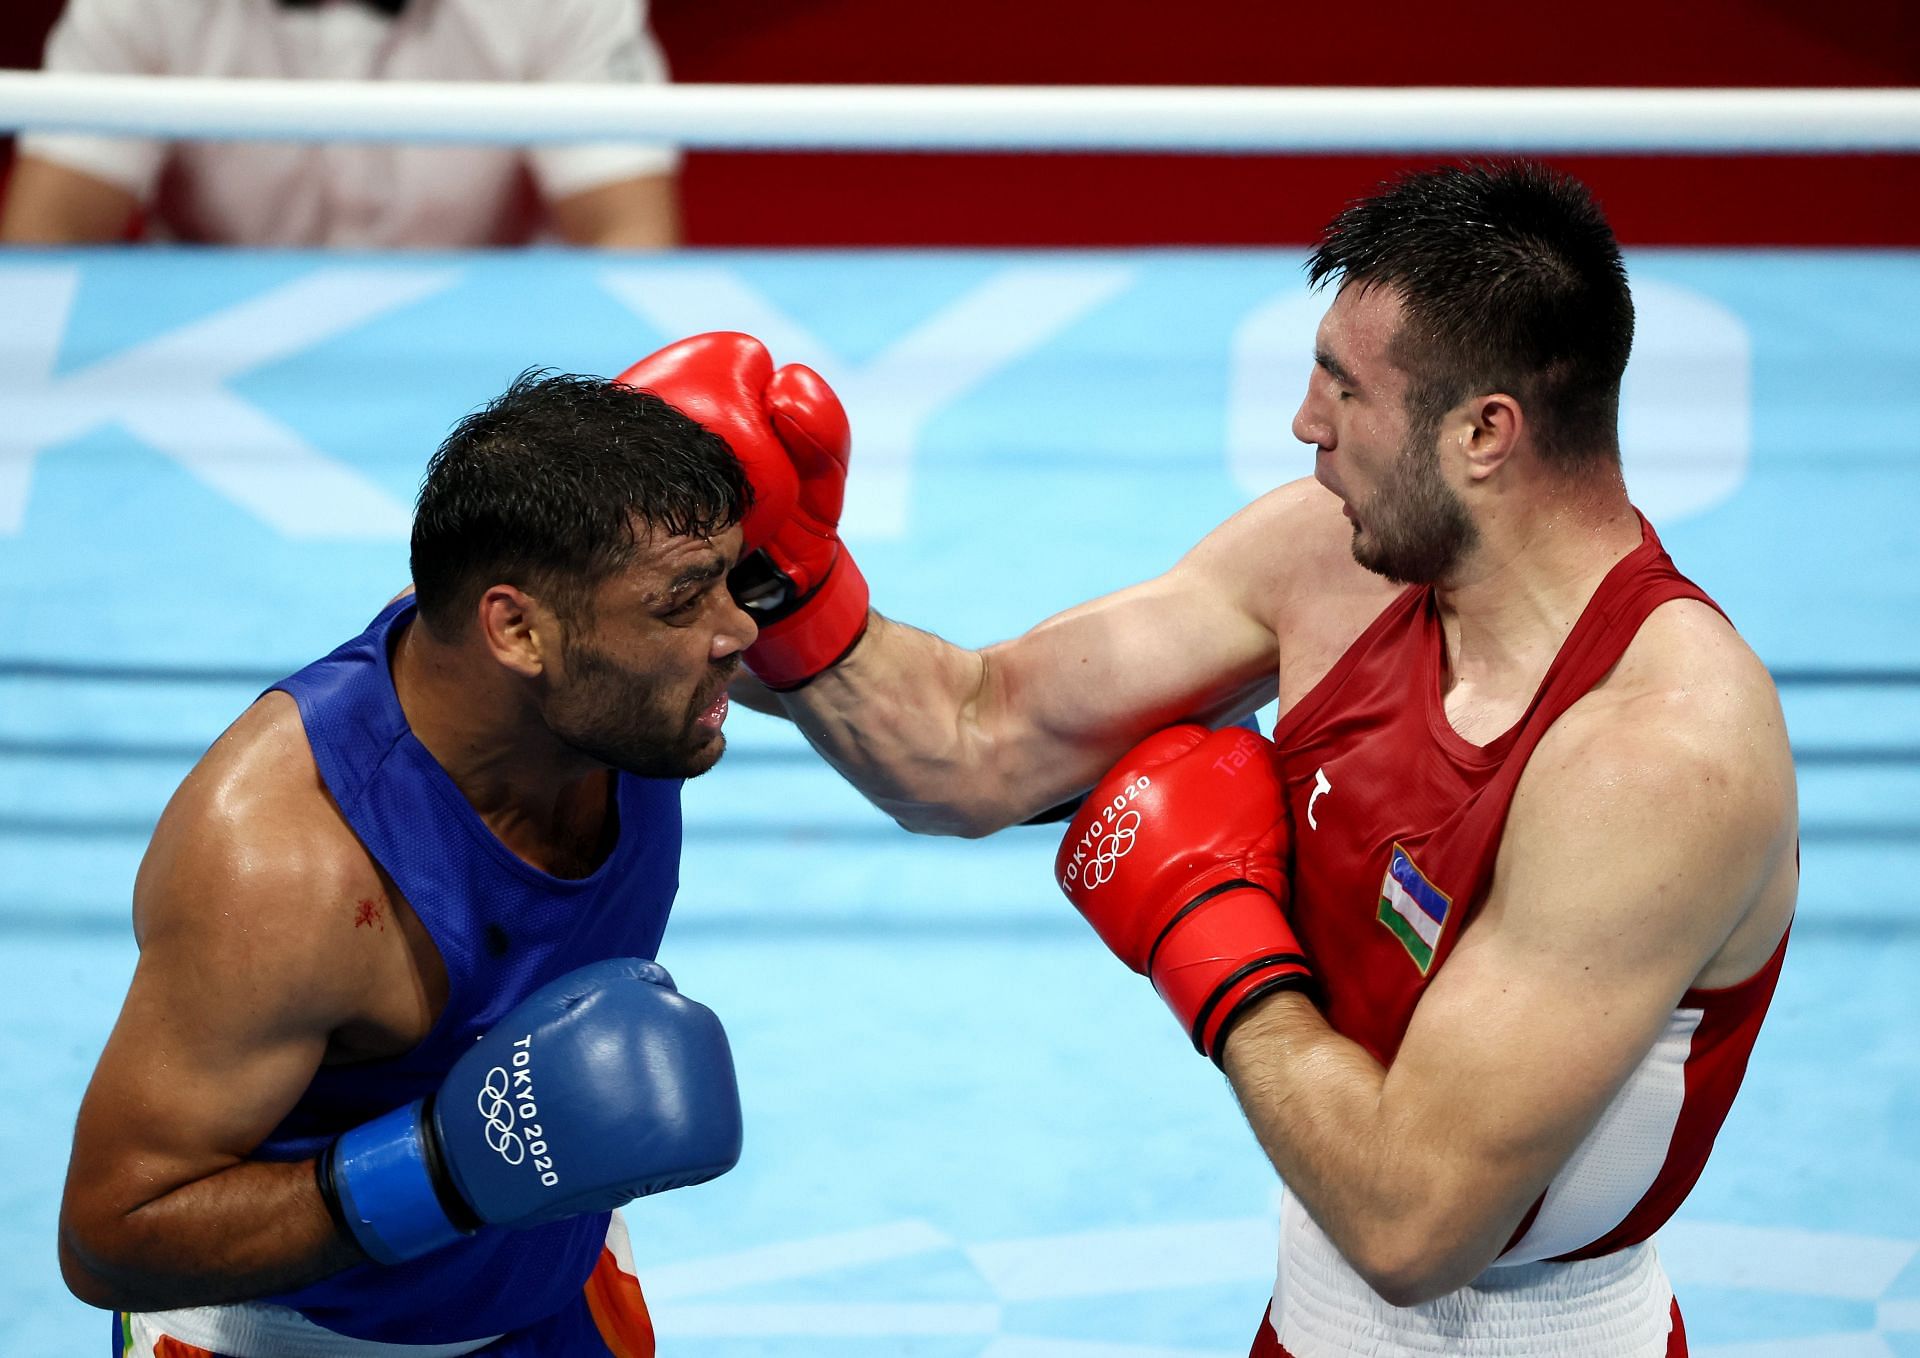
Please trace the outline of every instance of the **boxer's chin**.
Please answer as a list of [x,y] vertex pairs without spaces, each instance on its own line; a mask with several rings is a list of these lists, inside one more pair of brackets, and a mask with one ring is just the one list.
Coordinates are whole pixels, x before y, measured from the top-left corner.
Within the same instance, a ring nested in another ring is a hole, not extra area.
[[719,761],[725,750],[725,738],[716,731],[711,738],[689,753],[678,776],[685,778],[697,777],[711,769]]
[[717,762],[724,748],[724,737],[718,728],[682,717],[678,725],[636,723],[625,725],[554,727],[556,734],[570,747],[606,766],[640,777],[663,779],[684,779],[704,772]]

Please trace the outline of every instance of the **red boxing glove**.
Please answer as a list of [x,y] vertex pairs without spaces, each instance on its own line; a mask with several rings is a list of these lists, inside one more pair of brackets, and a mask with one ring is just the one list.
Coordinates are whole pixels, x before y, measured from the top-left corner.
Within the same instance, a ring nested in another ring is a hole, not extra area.
[[1283,865],[1288,836],[1284,790],[1270,742],[1239,726],[1215,731],[1191,723],[1166,729],[1138,744],[1095,786],[1072,821],[1055,861],[1059,886],[1119,958],[1135,971],[1146,975],[1188,1031],[1197,1049],[1217,1062],[1230,1025],[1248,1003],[1271,990],[1309,986],[1313,973],[1283,910],[1288,891]]
[[798,488],[792,466],[763,405],[764,394],[775,372],[767,348],[752,336],[731,332],[710,332],[679,341],[641,360],[615,379],[618,384],[649,391],[724,440],[742,464],[755,495],[743,521],[744,553],[756,549],[793,510]]
[[775,373],[765,392],[765,403],[797,481],[796,503],[754,555],[742,560],[728,581],[736,597],[760,624],[759,638],[744,655],[747,666],[772,689],[796,689],[845,657],[863,636],[868,623],[869,593],[866,581],[837,534],[852,443],[847,416],[836,395],[818,375],[803,365],[788,365]]
[[842,659],[864,634],[868,618],[869,587],[838,536],[851,441],[846,412],[823,379],[802,364],[774,369],[764,346],[748,335],[716,331],[683,340],[641,361],[617,380],[651,390],[727,441],[748,471],[756,501],[743,522],[745,554],[728,579],[734,595],[760,626],[759,637],[744,655],[748,667],[772,689],[796,689]]

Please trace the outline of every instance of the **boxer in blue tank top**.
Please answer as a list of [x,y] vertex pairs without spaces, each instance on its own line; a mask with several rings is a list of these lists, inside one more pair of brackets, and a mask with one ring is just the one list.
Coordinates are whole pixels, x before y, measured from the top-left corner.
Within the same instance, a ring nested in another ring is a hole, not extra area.
[[413,590],[386,606],[362,634],[270,689],[222,736],[182,784],[161,818],[134,890],[140,963],[79,1115],[61,1222],[61,1266],[77,1297],[115,1312],[114,1354],[272,1358],[284,1354],[651,1356],[654,1339],[615,1207],[642,1195],[712,1178],[736,1161],[742,1136],[731,1059],[720,1023],[653,962],[678,882],[681,783],[720,758],[728,685],[758,630],[727,584],[742,551],[792,506],[791,492],[755,495],[753,466],[788,467],[775,417],[809,416],[789,368],[775,384],[764,350],[638,365],[621,380],[531,374],[458,426],[430,463],[414,518]]

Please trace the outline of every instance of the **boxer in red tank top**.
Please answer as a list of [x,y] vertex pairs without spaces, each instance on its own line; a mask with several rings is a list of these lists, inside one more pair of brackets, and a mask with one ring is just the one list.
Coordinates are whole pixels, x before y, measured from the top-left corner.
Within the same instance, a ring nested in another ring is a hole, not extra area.
[[[1287,1191],[1277,1283],[1255,1353],[1328,1358],[1562,1354],[1654,1358],[1686,1352],[1678,1309],[1650,1238],[1695,1182],[1737,1087],[1780,968],[1798,884],[1792,760],[1771,678],[1711,600],[1679,574],[1627,496],[1615,426],[1633,319],[1625,269],[1606,219],[1578,183],[1526,164],[1414,174],[1340,213],[1309,262],[1311,281],[1336,283],[1293,432],[1315,451],[1314,478],[1279,488],[1228,520],[1165,575],[1056,616],[1009,642],[969,652],[879,616],[808,624],[804,595],[781,633],[792,658],[744,700],[791,716],[853,783],[912,830],[977,836],[1080,799],[1056,862],[1059,884],[1121,961],[1148,977],[1200,1051],[1217,1061]],[[853,571],[833,533],[846,461],[789,444],[809,541],[828,581]],[[1274,740],[1222,725],[1278,697]]]

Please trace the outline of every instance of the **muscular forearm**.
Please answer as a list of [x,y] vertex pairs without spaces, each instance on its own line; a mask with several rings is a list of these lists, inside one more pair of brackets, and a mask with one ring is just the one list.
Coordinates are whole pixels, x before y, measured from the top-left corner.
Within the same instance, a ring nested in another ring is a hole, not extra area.
[[676,178],[670,175],[651,175],[598,186],[554,201],[550,206],[554,221],[563,238],[575,245],[620,249],[670,249],[680,243],[681,229]]
[[24,155],[15,163],[0,217],[0,241],[30,245],[61,245],[103,243],[119,239],[126,234],[138,204],[133,195],[115,185],[55,163]]
[[248,1161],[177,1189],[110,1220],[78,1221],[63,1217],[60,1235],[61,1265],[69,1288],[82,1300],[105,1309],[149,1311],[233,1302],[293,1289],[365,1260],[364,1255],[337,1230],[317,1189],[312,1162],[274,1163]]
[[1034,777],[1014,763],[1017,754],[992,736],[986,711],[997,703],[996,680],[985,657],[875,613],[863,638],[847,658],[800,689],[779,695],[786,710],[817,750],[867,798],[911,831],[976,837],[1019,821],[1077,789]]
[[1397,1106],[1384,1068],[1359,1046],[1336,1033],[1303,994],[1287,991],[1261,1000],[1229,1036],[1222,1064],[1255,1134],[1283,1180],[1357,1271],[1390,1303],[1406,1306],[1450,1292],[1478,1275],[1501,1249],[1526,1204],[1491,1201],[1483,1183],[1464,1193],[1445,1129],[1425,1126]]

